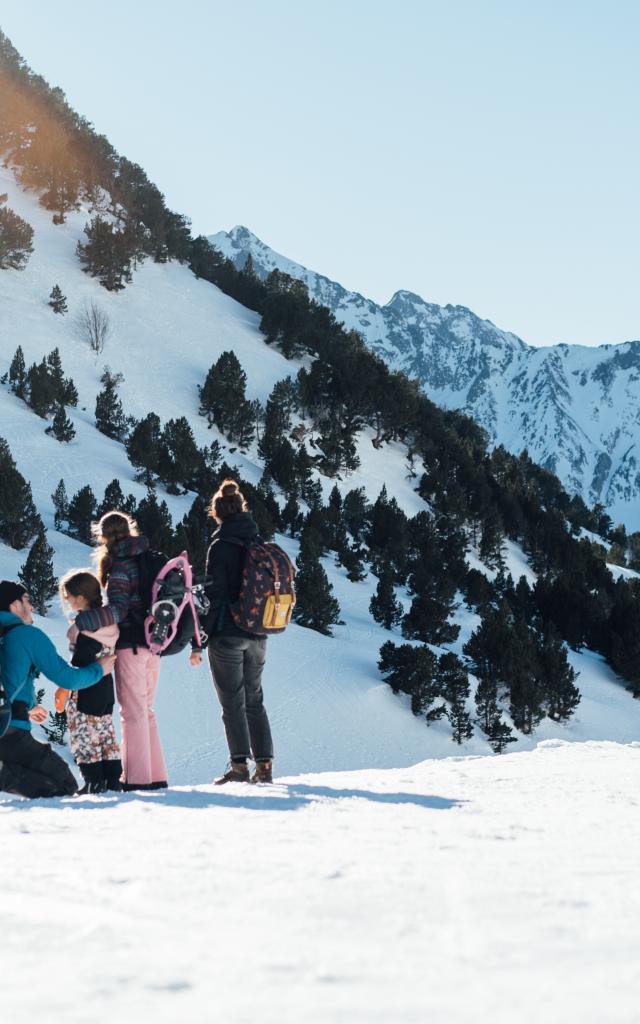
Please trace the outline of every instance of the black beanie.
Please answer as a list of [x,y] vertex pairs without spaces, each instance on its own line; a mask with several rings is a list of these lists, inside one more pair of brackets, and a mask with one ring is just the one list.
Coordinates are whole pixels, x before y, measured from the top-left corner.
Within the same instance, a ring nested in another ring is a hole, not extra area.
[[0,583],[0,611],[8,611],[10,606],[14,601],[19,600],[27,593],[27,589],[22,585],[16,582],[3,579]]

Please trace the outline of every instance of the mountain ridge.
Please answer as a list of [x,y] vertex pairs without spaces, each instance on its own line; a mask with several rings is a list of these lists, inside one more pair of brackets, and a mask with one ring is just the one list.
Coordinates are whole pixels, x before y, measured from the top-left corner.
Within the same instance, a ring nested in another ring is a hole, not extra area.
[[600,502],[616,520],[622,520],[630,529],[639,529],[640,466],[637,455],[640,434],[640,340],[591,347],[561,343],[543,347],[531,346],[513,332],[505,331],[462,305],[437,306],[408,290],[398,289],[383,306],[272,250],[245,226],[239,225],[228,231],[210,235],[208,240],[239,268],[251,253],[255,273],[262,278],[275,269],[304,281],[312,298],[329,308],[343,325],[360,333],[369,347],[392,367],[418,379],[429,397],[439,405],[469,414],[486,430],[492,444],[500,445],[517,454],[525,448],[534,460],[557,474],[568,489],[579,494],[589,504]]

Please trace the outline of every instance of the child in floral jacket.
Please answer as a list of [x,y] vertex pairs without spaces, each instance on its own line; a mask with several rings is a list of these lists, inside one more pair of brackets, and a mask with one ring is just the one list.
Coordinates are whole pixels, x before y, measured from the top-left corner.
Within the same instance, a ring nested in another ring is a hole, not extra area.
[[[92,686],[80,691],[56,690],[56,709],[61,712],[66,707],[71,749],[85,783],[79,794],[121,790],[122,765],[113,722],[114,692],[113,676],[109,674]],[[80,667],[90,664],[107,651],[113,653],[119,633],[117,625],[102,626],[93,632],[81,631],[72,623],[67,634],[73,655],[71,661],[72,665]],[[86,571],[74,572],[66,575],[60,582],[60,596],[63,604],[78,612],[103,606],[100,582],[93,573]]]

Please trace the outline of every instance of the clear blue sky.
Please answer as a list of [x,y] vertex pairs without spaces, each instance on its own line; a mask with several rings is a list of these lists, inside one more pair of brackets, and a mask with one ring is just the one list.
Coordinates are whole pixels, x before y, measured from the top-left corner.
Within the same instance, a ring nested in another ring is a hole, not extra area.
[[440,303],[461,303],[535,344],[615,342],[640,337],[639,242],[640,4],[626,0],[446,0],[241,0],[109,0],[0,0],[0,25],[33,69],[64,90],[69,100],[123,154],[142,165],[173,208],[191,216],[195,231],[207,234],[242,222],[277,250],[383,303],[402,287]]

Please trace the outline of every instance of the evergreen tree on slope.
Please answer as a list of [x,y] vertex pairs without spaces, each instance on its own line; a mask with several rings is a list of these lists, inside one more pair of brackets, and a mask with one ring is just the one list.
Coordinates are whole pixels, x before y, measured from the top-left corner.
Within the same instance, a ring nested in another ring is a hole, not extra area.
[[0,539],[16,550],[26,546],[44,527],[34,504],[30,485],[18,471],[6,440],[0,437]]
[[52,558],[54,553],[53,549],[48,543],[45,531],[40,530],[18,575],[18,579],[27,590],[35,611],[40,615],[45,616],[50,602],[57,592],[57,579],[54,574]]

